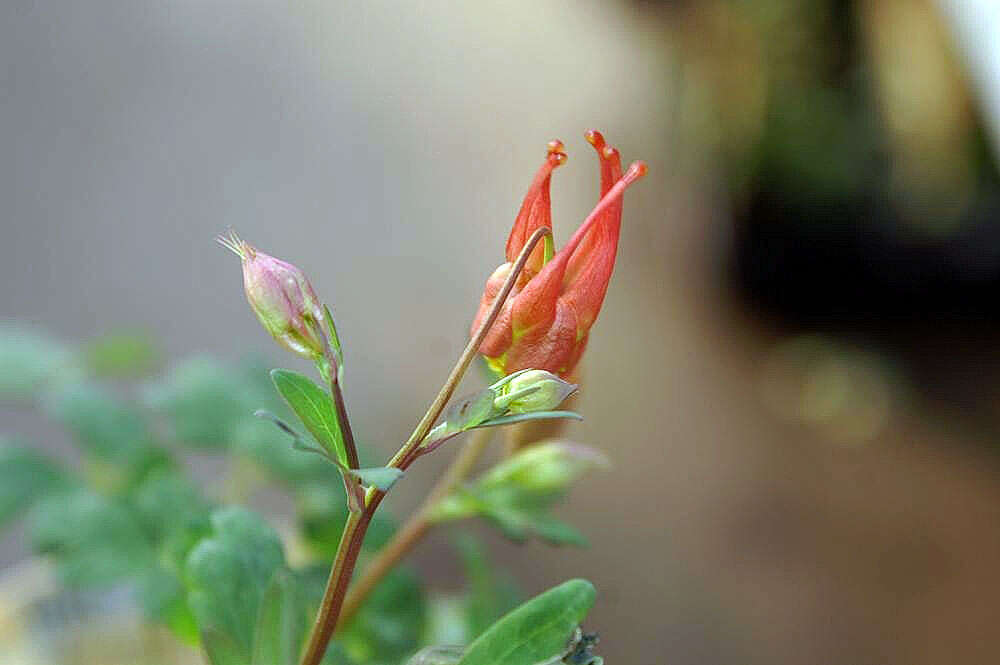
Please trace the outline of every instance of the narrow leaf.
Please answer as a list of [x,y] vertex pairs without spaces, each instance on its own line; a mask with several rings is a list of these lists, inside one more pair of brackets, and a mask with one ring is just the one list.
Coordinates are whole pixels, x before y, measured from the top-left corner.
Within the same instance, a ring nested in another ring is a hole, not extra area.
[[272,413],[266,410],[260,409],[254,412],[255,416],[272,422],[277,427],[292,438],[292,448],[299,451],[318,454],[339,467],[341,462],[331,457],[327,451],[310,444],[301,435],[285,422]]
[[342,432],[330,396],[310,379],[301,374],[288,370],[276,369],[271,372],[272,379],[277,389],[284,399],[319,443],[342,463],[347,465],[347,455]]
[[269,420],[285,433],[292,437],[291,447],[297,451],[313,453],[319,455],[329,462],[336,466],[343,479],[351,512],[361,512],[363,501],[363,493],[357,482],[356,470],[352,470],[343,462],[325,450],[309,444],[303,437],[286,423],[273,414],[262,409],[256,411],[254,415],[261,418]]
[[479,424],[478,428],[499,426],[517,423],[525,421],[549,419],[569,419],[582,421],[583,417],[579,414],[572,411],[558,410],[552,411],[541,411],[519,414],[512,414],[489,419]]

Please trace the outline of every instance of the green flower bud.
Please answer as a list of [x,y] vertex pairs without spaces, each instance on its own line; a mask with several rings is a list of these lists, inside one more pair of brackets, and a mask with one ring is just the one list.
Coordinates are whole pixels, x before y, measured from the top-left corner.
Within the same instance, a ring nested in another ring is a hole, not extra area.
[[298,267],[261,252],[232,233],[227,237],[219,237],[218,241],[241,258],[247,300],[263,326],[282,346],[299,355],[314,360],[323,356],[327,342],[323,330],[325,318],[323,307],[303,272]]
[[495,405],[498,410],[507,409],[511,414],[528,413],[555,409],[568,397],[577,390],[578,386],[570,383],[547,371],[534,369],[520,372],[512,376],[502,387],[502,392],[495,401]]
[[553,441],[535,445],[520,452],[497,465],[479,479],[477,487],[482,493],[505,492],[512,487],[516,487],[526,502],[534,505],[559,496],[583,473],[592,468],[608,468],[610,464],[606,456],[595,448],[564,441]]

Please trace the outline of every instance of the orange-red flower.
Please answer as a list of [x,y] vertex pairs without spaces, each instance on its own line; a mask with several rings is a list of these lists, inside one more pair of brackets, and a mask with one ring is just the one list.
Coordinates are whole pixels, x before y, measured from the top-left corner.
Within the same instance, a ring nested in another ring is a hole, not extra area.
[[[490,366],[501,375],[528,368],[543,369],[565,377],[572,372],[585,348],[589,332],[599,313],[614,266],[621,221],[623,195],[626,188],[646,173],[644,162],[634,162],[623,176],[618,150],[607,145],[599,132],[591,130],[585,136],[598,153],[601,175],[601,197],[598,204],[562,249],[552,257],[551,243],[539,244],[531,255],[495,322],[479,348]],[[489,277],[472,330],[473,334],[486,316],[525,243],[539,227],[551,228],[550,183],[552,170],[566,161],[561,141],[551,141],[545,161],[535,176],[516,219],[506,245],[506,261]]]

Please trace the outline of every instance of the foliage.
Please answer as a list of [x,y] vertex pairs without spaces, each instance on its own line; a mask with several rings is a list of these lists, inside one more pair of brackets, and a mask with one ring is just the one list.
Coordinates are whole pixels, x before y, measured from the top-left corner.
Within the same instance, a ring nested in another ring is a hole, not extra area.
[[585,471],[596,466],[607,466],[607,459],[596,450],[582,445],[553,442],[536,445],[524,450],[502,462],[473,482],[458,489],[436,506],[431,519],[438,521],[449,521],[474,516],[483,516],[499,526],[508,537],[521,542],[533,535],[553,544],[585,544],[585,538],[573,527],[552,517],[548,512],[554,503],[564,495],[574,481]]
[[[180,640],[202,647],[212,665],[295,665],[315,615],[348,513],[342,471],[374,488],[387,489],[400,476],[397,468],[346,469],[345,439],[328,391],[303,375],[285,370],[268,371],[256,360],[231,366],[202,355],[168,367],[160,375],[156,346],[138,335],[118,334],[76,348],[34,331],[9,325],[0,327],[0,402],[33,409],[60,425],[75,445],[81,462],[71,468],[23,441],[0,440],[0,528],[25,518],[33,551],[52,560],[65,586],[95,588],[127,585],[151,620],[165,624]],[[471,647],[433,647],[409,662],[494,663],[499,642],[517,649],[502,665],[562,656],[593,595],[581,581],[567,583],[493,623],[517,604],[510,578],[489,564],[480,546],[466,536],[457,545],[466,575],[466,589],[458,594],[430,589],[405,565],[391,571],[337,634],[324,662],[357,665],[403,663],[430,640],[455,638]],[[532,532],[556,543],[581,539],[558,534],[546,512],[589,463],[557,446],[510,459],[451,496],[438,510],[443,522],[483,514],[518,539]],[[294,518],[281,537],[263,516],[237,504],[265,486],[281,488],[292,499]],[[361,554],[361,568],[394,536],[396,522],[380,511],[372,520]],[[302,447],[316,446],[324,455],[306,454],[290,445],[288,435],[253,413],[262,407],[283,423],[298,417],[311,440],[297,435]],[[221,480],[203,485],[190,472],[193,460],[223,471]],[[541,621],[545,629],[511,639],[526,617]],[[336,357],[342,378],[342,352],[337,341]],[[285,553],[295,550],[295,567]],[[363,461],[374,456],[362,447]]]

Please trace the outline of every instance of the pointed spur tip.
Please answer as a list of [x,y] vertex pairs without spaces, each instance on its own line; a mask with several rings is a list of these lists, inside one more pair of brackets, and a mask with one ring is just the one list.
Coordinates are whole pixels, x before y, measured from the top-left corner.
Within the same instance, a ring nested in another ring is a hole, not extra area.
[[645,161],[636,161],[631,164],[622,179],[628,184],[629,184],[645,176],[648,171],[648,167]]

